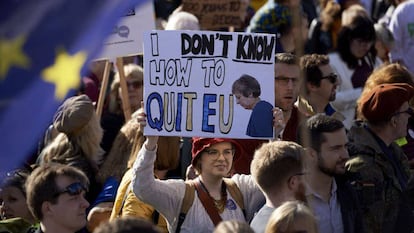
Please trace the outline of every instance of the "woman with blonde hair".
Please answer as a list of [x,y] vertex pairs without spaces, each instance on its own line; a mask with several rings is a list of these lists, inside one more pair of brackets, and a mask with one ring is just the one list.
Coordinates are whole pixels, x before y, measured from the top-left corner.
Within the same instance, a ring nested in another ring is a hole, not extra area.
[[[132,119],[123,126],[115,139],[113,147],[99,170],[97,177],[98,182],[104,186],[103,190],[95,202],[88,216],[88,228],[91,232],[96,227],[109,219],[112,220],[118,217],[132,216],[146,219],[151,221],[154,212],[154,208],[137,199],[129,187],[132,177],[131,168],[136,158],[137,152],[141,147],[145,139],[141,130],[140,126],[136,120]],[[159,150],[157,154],[157,159],[155,163],[155,173],[158,179],[165,179],[167,171],[176,168],[179,160],[179,153],[180,137],[160,137],[160,143]],[[166,222],[160,215],[153,222],[161,228],[166,230]]]
[[255,233],[253,229],[251,228],[247,222],[238,221],[234,220],[226,220],[228,221],[223,221],[219,224],[218,224],[213,233]]
[[86,174],[90,182],[90,189],[86,196],[88,202],[93,202],[100,190],[99,186],[96,182],[96,173],[102,160],[102,156],[104,152],[100,145],[103,133],[103,131],[101,127],[93,105],[90,99],[85,95],[70,97],[61,105],[55,114],[53,122],[53,126],[59,133],[55,139],[46,147],[42,151],[38,159],[38,163],[56,162],[73,166],[78,168]]
[[297,201],[288,201],[283,204],[276,209],[273,212],[266,227],[265,233],[292,233],[297,232],[318,233],[317,221],[311,210],[304,203]]
[[[132,166],[138,154],[139,149],[141,148],[146,138],[140,132],[139,142],[130,157],[128,164],[128,170],[123,177],[119,187],[113,209],[109,220],[113,220],[119,217],[133,217],[145,219],[157,225],[160,231],[166,233],[168,232],[166,220],[153,206],[144,202],[135,195],[131,188],[131,184],[133,175],[133,171]],[[156,157],[156,161],[154,163],[154,174],[157,179],[166,179],[168,171],[173,169],[178,165],[179,155],[179,137],[160,137],[159,141],[160,141]]]
[[[125,101],[122,96],[122,91],[120,85],[120,75],[118,71],[114,77],[110,90],[108,107],[108,111],[102,115],[101,124],[104,131],[104,135],[101,143],[102,147],[105,151],[109,152],[116,137],[118,133],[121,128],[125,123],[125,119],[123,107],[122,102]],[[131,112],[135,112],[140,106],[140,104],[143,99],[143,69],[141,66],[134,64],[128,64],[124,66],[124,71],[125,79],[127,87],[127,94],[130,107]]]

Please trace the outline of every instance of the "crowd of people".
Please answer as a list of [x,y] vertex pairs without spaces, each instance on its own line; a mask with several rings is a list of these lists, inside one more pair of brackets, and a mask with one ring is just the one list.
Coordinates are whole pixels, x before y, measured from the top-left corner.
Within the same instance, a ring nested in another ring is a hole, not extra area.
[[[143,104],[144,68],[134,59],[123,66],[127,90],[121,88],[121,74],[113,70],[101,117],[95,110],[105,67],[101,61],[93,62],[90,67],[90,74],[82,79],[83,84],[78,94],[65,100],[56,112],[50,125],[40,143],[38,153],[19,168],[6,172],[0,182],[0,232],[19,233],[87,233],[168,232],[323,233],[373,233],[414,232],[414,109],[414,59],[414,0],[398,0],[387,2],[376,0],[324,0],[319,2],[303,0],[268,0],[259,6],[249,7],[244,24],[236,25],[235,30],[251,33],[271,33],[276,35],[274,78],[274,104],[260,100],[260,86],[252,76],[242,76],[233,83],[232,90],[237,104],[252,111],[252,118],[261,119],[260,126],[249,125],[250,135],[271,136],[273,140],[159,136],[143,136],[143,130],[147,125],[145,108]],[[167,21],[158,25],[166,30],[204,30],[196,16],[172,5],[164,6],[155,0],[156,9]],[[256,113],[266,107],[266,117]],[[125,108],[134,113],[130,117],[125,115]]]

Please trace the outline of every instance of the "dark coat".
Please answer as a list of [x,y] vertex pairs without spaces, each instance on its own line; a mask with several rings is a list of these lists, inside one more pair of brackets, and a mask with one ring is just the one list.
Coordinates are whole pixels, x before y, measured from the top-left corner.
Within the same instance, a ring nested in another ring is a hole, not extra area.
[[367,231],[363,222],[362,214],[357,194],[353,187],[352,187],[348,181],[346,181],[345,177],[336,177],[335,180],[337,184],[337,199],[341,207],[341,211],[344,230],[344,233],[363,233]]
[[[348,177],[350,178],[359,198],[364,219],[367,228],[367,232],[411,232],[413,228],[414,219],[407,193],[410,189],[410,183],[408,183],[408,188],[403,188],[400,184],[396,174],[395,169],[387,156],[382,150],[377,140],[362,124],[357,122],[351,129],[348,135],[350,143],[349,150],[351,158],[346,165]],[[392,142],[390,149],[403,174],[407,177],[411,177],[406,156],[398,145]]]

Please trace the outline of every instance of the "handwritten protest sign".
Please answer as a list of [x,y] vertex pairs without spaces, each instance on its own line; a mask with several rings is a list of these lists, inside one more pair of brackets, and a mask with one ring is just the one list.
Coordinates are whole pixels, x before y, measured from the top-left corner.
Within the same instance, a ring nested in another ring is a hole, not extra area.
[[152,1],[148,1],[139,7],[131,10],[117,23],[113,29],[112,34],[108,37],[104,43],[104,47],[102,53],[98,57],[101,59],[109,59],[114,61],[115,58],[129,55],[133,55],[144,52],[142,46],[143,42],[142,34],[145,31],[151,30],[155,28],[155,22],[153,5]]
[[201,29],[207,29],[212,30],[221,28],[226,27],[233,26],[237,28],[240,27],[245,18],[247,11],[248,4],[248,0],[182,0],[183,11],[189,12],[195,15],[199,20]]
[[[266,118],[272,120],[272,113],[267,112],[274,102],[274,64],[275,36],[268,34],[255,34],[199,31],[151,31],[144,34],[144,99],[147,116],[147,126],[144,131],[144,135],[221,137],[240,138],[252,138],[247,134],[249,122],[257,109],[250,109],[251,105],[258,99],[261,106],[265,106],[267,113],[259,112],[259,118],[256,123],[263,124]],[[241,77],[250,77],[246,79],[253,81],[259,89],[254,98],[243,98],[239,92],[233,93],[234,83],[240,83]],[[253,137],[268,138],[272,137],[272,123],[266,124],[266,130],[271,130],[269,135],[253,135]]]

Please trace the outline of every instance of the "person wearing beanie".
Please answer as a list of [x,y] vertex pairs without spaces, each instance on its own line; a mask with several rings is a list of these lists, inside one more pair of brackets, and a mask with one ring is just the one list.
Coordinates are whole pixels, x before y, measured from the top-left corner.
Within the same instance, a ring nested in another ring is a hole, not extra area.
[[355,122],[348,134],[350,144],[348,149],[351,158],[346,164],[347,173],[359,196],[364,218],[368,232],[411,232],[414,228],[412,219],[414,218],[411,206],[413,195],[408,195],[412,186],[410,182],[411,176],[406,155],[394,141],[399,138],[406,136],[408,120],[414,115],[409,103],[414,95],[414,87],[405,83],[393,83],[391,84],[381,84],[362,94],[358,102],[358,107],[364,120]]
[[[236,141],[226,138],[193,138],[192,147],[192,164],[198,176],[195,180],[191,181],[194,186],[194,198],[184,220],[180,222],[183,201],[187,195],[186,183],[182,180],[154,180],[154,163],[156,156],[158,136],[148,136],[139,153],[134,165],[132,184],[132,189],[138,198],[151,205],[167,219],[169,232],[212,232],[217,224],[223,220],[230,220],[249,221],[265,200],[263,195],[251,176],[237,174],[228,179],[234,160],[240,153],[240,146]],[[234,192],[229,191],[229,182],[232,188],[237,188],[239,193],[243,200],[244,208],[238,204],[237,197],[232,195]],[[144,128],[146,124],[146,115],[142,107],[137,115],[137,119]]]
[[78,168],[84,172],[90,181],[91,186],[86,196],[89,202],[93,202],[100,190],[95,177],[97,169],[101,162],[104,151],[99,145],[102,139],[103,131],[101,127],[92,102],[87,95],[80,95],[68,98],[64,102],[58,109],[53,118],[53,126],[59,133],[48,146],[43,149],[36,161],[41,164],[51,162],[55,162],[70,165]]

